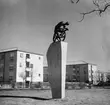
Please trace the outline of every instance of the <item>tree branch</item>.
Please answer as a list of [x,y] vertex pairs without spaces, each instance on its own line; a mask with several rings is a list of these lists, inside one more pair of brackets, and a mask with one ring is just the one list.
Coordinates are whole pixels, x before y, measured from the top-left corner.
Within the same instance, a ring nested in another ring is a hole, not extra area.
[[70,0],[71,3],[76,3],[77,4],[80,0],[75,1],[77,0]]
[[93,3],[96,7],[96,9],[94,9],[88,12],[83,13],[79,13],[82,15],[82,19],[78,22],[80,22],[84,19],[85,15],[90,14],[96,12],[98,12],[99,16],[101,16],[101,14],[107,10],[110,6],[110,1],[108,2],[105,0],[104,1],[103,3],[105,4],[100,4],[100,0],[93,0]]
[[100,10],[95,10],[94,8],[94,10],[87,12],[83,13],[79,13],[82,15],[82,19],[78,22],[80,22],[84,19],[85,15],[90,14],[94,12],[98,11]]

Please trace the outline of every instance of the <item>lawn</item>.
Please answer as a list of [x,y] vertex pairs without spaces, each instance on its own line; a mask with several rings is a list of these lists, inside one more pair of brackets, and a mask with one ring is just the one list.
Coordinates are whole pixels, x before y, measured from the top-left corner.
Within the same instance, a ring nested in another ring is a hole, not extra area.
[[49,90],[0,90],[0,105],[110,105],[110,89],[101,89],[91,88],[93,89],[89,89],[73,90],[66,90],[66,97],[63,99],[52,99],[51,95],[51,91]]

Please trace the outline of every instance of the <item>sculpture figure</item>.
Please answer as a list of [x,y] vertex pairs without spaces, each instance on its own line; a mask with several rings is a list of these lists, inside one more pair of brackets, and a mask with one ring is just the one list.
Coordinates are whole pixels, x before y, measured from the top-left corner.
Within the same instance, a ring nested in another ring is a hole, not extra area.
[[61,99],[65,98],[65,86],[66,70],[66,64],[67,48],[67,44],[68,43],[64,42],[66,35],[66,31],[68,31],[68,28],[66,26],[70,25],[69,24],[68,22],[64,22],[62,21],[60,22],[55,26],[53,39],[53,43],[51,43],[48,49],[46,56],[47,56],[48,70],[49,75],[48,76],[49,81],[51,88],[52,94],[52,98],[56,99],[60,98]]
[[66,22],[65,23],[62,21],[58,23],[55,27],[54,31],[53,42],[57,42],[64,41],[66,37],[66,31],[70,30],[65,26],[68,26],[69,24],[70,23]]

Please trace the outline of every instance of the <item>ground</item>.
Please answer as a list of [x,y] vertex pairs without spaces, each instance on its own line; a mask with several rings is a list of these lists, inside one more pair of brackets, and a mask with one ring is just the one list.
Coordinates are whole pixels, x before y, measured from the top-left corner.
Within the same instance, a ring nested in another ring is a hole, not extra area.
[[66,97],[63,99],[52,99],[51,95],[51,91],[49,90],[0,90],[0,105],[110,105],[110,89],[106,89],[92,88],[93,89],[88,89],[72,90],[66,90]]

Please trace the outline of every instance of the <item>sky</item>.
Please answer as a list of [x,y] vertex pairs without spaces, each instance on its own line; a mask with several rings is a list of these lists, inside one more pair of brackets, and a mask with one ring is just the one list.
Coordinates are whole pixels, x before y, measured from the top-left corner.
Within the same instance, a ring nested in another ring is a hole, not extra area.
[[54,28],[57,23],[61,21],[67,21],[70,23],[65,42],[68,42],[67,63],[80,60],[83,60],[90,63],[97,64],[98,68],[98,70],[105,71],[109,70],[110,69],[109,65],[110,59],[109,55],[110,51],[109,52],[110,44],[110,35],[109,37],[110,29],[110,18],[109,13],[106,13],[100,17],[96,14],[94,13],[86,16],[82,22],[78,22],[81,18],[81,17],[80,13],[83,12],[91,10],[94,6],[92,4],[91,0],[82,0],[76,5],[71,4],[68,0],[0,0],[0,48],[1,50],[14,47],[18,47],[20,49],[32,52],[39,53],[44,55],[44,65],[46,65],[46,56],[47,50],[49,46],[52,42],[53,32],[54,34]]

